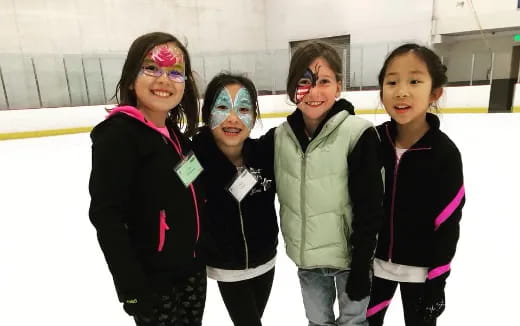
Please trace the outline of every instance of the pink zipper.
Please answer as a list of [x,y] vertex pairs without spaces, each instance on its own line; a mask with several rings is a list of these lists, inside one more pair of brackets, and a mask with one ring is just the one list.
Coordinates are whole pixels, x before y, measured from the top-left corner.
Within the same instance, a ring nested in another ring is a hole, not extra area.
[[[128,106],[123,106],[115,108],[111,111],[107,117],[111,116],[119,112],[122,112],[134,118],[160,133],[162,136],[167,138],[171,143],[182,160],[183,160],[185,156],[182,151],[182,147],[180,142],[174,130],[173,135],[175,140],[170,137],[166,137],[153,123],[146,121],[143,115],[136,108]],[[199,240],[200,236],[200,218],[198,205],[197,200],[197,195],[193,183],[188,186],[191,190],[193,200],[195,209],[195,215],[197,231],[195,236],[196,244]],[[193,257],[196,257],[196,253],[195,248],[193,252]],[[169,229],[165,221],[164,224],[166,226],[165,230]],[[162,246],[160,244],[160,251],[162,250]]]
[[[392,254],[394,242],[394,217],[395,199],[396,187],[397,179],[397,175],[399,163],[396,158],[396,162],[394,170],[394,176],[392,192],[391,212],[390,213],[390,241],[389,245],[388,258],[391,263],[392,258]],[[394,146],[394,150],[395,152],[395,148]]]
[[170,229],[166,222],[166,215],[165,210],[161,210],[159,216],[159,239],[158,252],[162,252],[165,240],[166,231]]

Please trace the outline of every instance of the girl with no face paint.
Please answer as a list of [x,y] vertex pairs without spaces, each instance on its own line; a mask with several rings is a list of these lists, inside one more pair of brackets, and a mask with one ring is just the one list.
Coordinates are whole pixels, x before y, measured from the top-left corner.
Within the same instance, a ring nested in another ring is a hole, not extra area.
[[201,212],[202,204],[200,174],[202,169],[196,157],[191,150],[192,145],[188,137],[192,135],[198,122],[198,96],[191,70],[190,58],[186,49],[173,35],[157,32],[143,35],[137,38],[130,47],[117,88],[116,97],[120,104],[110,112],[109,116],[92,130],[92,168],[89,187],[91,198],[89,214],[90,219],[97,231],[99,243],[113,277],[119,299],[125,311],[134,318],[136,325],[201,325],[206,293],[206,268],[196,252],[203,228]]
[[[371,260],[381,219],[382,184],[380,168],[377,158],[378,140],[375,130],[369,122],[355,116],[353,106],[344,99],[339,99],[341,87],[341,60],[334,48],[322,42],[310,42],[296,50],[291,60],[287,82],[287,93],[297,108],[282,125],[269,131],[259,142],[274,150],[275,173],[280,204],[280,218],[287,253],[297,266],[305,310],[310,325],[367,325],[365,317],[371,280]],[[340,315],[335,318],[333,306],[337,294]]]
[[442,94],[442,87],[447,81],[446,68],[435,53],[426,47],[415,44],[405,44],[392,51],[385,61],[379,75],[380,95],[385,108],[392,120],[377,127],[382,141],[381,147],[382,159],[385,168],[386,192],[384,200],[384,222],[379,237],[374,263],[374,279],[368,313],[370,325],[382,325],[385,314],[398,285],[400,289],[406,325],[435,325],[437,317],[445,310],[444,286],[450,271],[450,263],[454,256],[459,233],[459,223],[465,199],[461,157],[456,145],[439,128],[439,119],[433,114],[428,112]]
[[250,133],[259,114],[256,89],[251,81],[246,77],[222,73],[214,77],[207,87],[202,110],[203,125],[193,139],[194,149],[204,168],[203,177],[207,191],[206,214],[208,226],[205,230],[205,251],[207,258],[207,269],[208,277],[217,281],[221,295],[231,318],[235,326],[261,326],[261,318],[268,299],[273,281],[278,229],[274,202],[275,190],[273,164],[269,156],[264,154],[256,142],[249,138]]

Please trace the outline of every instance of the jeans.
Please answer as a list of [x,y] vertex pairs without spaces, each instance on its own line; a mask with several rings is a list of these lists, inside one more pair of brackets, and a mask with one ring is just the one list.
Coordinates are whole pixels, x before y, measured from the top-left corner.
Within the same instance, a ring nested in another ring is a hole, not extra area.
[[[317,268],[315,269],[299,269],[298,272],[302,293],[306,316],[309,321],[309,326],[326,326],[330,325],[339,326],[367,326],[366,313],[369,301],[369,295],[360,301],[351,301],[345,291],[345,289],[349,274],[349,270],[340,270],[329,268]],[[333,308],[336,297],[337,294],[339,306],[339,315],[337,319],[335,318]]]

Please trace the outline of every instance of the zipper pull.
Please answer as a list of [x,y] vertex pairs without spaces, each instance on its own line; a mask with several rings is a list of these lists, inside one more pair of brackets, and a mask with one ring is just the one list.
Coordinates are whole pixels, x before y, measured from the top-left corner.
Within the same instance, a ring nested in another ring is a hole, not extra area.
[[166,215],[165,210],[161,210],[159,216],[159,239],[158,252],[162,252],[166,237],[166,233],[170,228],[167,224],[166,219]]

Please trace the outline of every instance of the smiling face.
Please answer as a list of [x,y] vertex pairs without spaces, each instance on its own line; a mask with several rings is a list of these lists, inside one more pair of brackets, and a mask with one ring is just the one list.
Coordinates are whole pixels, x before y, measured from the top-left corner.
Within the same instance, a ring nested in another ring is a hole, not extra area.
[[141,70],[132,86],[135,91],[137,100],[137,108],[142,111],[144,115],[148,117],[160,115],[166,116],[169,111],[180,103],[183,96],[185,86],[184,79],[184,73],[185,65],[182,50],[177,47],[173,42],[156,46],[149,52],[143,61]]
[[416,125],[426,123],[426,113],[429,108],[431,103],[435,102],[442,94],[442,88],[438,88],[432,91],[432,80],[427,66],[413,51],[394,57],[387,67],[383,82],[382,94],[381,98],[386,111],[399,125]]
[[254,110],[249,92],[239,84],[231,84],[223,88],[218,95],[211,110],[210,121],[210,125],[215,141],[220,148],[225,147],[237,147],[241,148],[245,140],[249,136],[255,120]]
[[301,77],[297,84],[295,99],[297,102],[297,106],[301,111],[306,121],[311,120],[319,123],[325,117],[327,112],[331,109],[335,102],[336,97],[340,96],[341,82],[337,81],[336,76],[329,64],[324,58],[319,57],[311,62],[305,75]]

